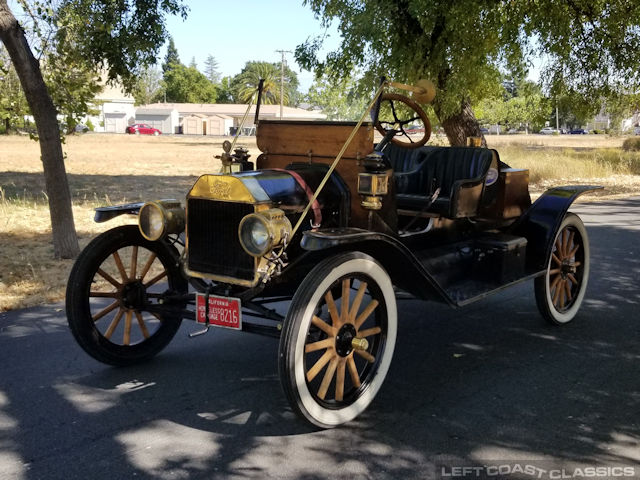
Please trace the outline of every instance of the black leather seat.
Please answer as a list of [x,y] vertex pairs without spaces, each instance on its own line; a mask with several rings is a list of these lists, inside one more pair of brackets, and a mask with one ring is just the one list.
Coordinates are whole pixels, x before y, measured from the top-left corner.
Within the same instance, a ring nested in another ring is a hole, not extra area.
[[425,211],[451,218],[475,216],[483,189],[485,178],[494,158],[495,152],[487,148],[464,147],[423,147],[415,149],[407,149],[391,144],[383,151],[394,170],[398,209],[423,210],[429,203],[432,195],[436,188],[440,188],[439,197]]

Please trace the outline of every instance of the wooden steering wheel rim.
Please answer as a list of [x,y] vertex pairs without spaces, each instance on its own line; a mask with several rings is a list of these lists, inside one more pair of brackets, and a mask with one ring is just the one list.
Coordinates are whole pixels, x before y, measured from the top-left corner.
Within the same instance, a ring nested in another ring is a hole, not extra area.
[[[425,129],[424,135],[417,142],[404,142],[399,140],[395,137],[391,139],[391,142],[399,146],[407,148],[417,148],[423,146],[429,140],[431,133],[431,125],[427,115],[417,102],[403,95],[392,93],[386,93],[381,96],[381,102],[386,101],[398,101],[405,104],[416,113],[417,113],[424,125]],[[384,136],[387,132],[382,126],[379,120],[375,124],[376,129]]]

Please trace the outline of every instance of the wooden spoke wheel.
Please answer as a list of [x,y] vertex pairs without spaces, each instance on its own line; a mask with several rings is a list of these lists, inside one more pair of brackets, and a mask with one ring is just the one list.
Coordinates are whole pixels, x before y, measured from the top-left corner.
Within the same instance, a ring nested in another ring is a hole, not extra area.
[[[173,337],[180,326],[181,320],[176,314],[152,312],[146,310],[152,305],[158,306],[165,292],[186,293],[187,283],[180,273],[177,260],[178,254],[174,248],[163,242],[151,242],[144,239],[135,225],[128,225],[104,232],[90,243],[79,256],[71,272],[67,288],[66,301],[68,322],[75,337],[84,350],[99,361],[114,365],[128,365],[149,359],[165,347]],[[185,305],[173,305],[174,309]]]
[[535,285],[536,302],[541,313],[546,320],[553,324],[564,324],[570,322],[578,311],[583,301],[589,274],[590,254],[587,233],[583,223],[577,215],[570,213],[565,216],[555,238],[550,257],[548,260],[545,275],[536,278]]
[[431,133],[431,125],[428,116],[420,106],[413,100],[400,94],[390,93],[386,93],[381,96],[380,108],[378,115],[378,120],[375,125],[379,132],[384,136],[388,131],[393,130],[397,133],[391,140],[392,143],[407,148],[417,148],[426,144],[430,137]]
[[325,428],[333,427],[351,420],[367,408],[380,388],[390,365],[396,338],[397,320],[395,297],[390,279],[385,271],[376,261],[364,254],[354,252],[331,257],[318,265],[309,273],[298,289],[291,303],[280,342],[280,376],[286,394],[293,409],[310,423]]

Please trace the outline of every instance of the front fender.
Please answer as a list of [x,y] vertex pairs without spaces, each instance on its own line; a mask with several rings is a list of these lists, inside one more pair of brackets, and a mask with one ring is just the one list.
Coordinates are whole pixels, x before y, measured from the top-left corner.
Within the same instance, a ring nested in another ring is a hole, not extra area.
[[132,203],[116,205],[113,206],[99,207],[95,209],[94,221],[97,223],[105,222],[114,218],[120,215],[127,214],[137,215],[144,204],[144,202],[138,202],[136,203]]
[[343,251],[358,251],[368,254],[381,263],[389,274],[394,285],[422,299],[444,302],[452,306],[457,305],[408,248],[395,238],[386,234],[355,228],[334,228],[314,231],[309,230],[304,232],[301,244],[302,248],[312,253],[322,251],[322,257]]
[[587,192],[604,188],[602,186],[582,185],[564,186],[551,188],[544,192],[518,220],[510,229],[511,233],[527,238],[527,270],[532,271],[544,270],[552,250],[555,237],[562,221],[571,205],[577,197]]

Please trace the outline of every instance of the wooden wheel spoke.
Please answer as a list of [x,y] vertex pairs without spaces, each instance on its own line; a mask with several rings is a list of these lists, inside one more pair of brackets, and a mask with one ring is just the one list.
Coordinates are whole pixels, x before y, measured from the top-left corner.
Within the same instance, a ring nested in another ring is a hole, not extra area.
[[132,311],[128,309],[125,315],[125,324],[123,336],[123,345],[127,346],[130,344],[130,340],[132,321]]
[[324,321],[320,318],[314,315],[311,320],[312,324],[321,330],[325,333],[330,336],[334,336],[334,329]]
[[152,252],[143,269],[140,275],[140,279],[142,282],[149,271],[152,265],[157,257],[156,254]]
[[559,268],[555,268],[557,269],[552,269],[549,271],[549,275],[555,275],[561,273],[561,269]]
[[114,251],[112,255],[113,257],[119,272],[124,282],[127,282],[129,279],[118,251]]
[[551,283],[550,288],[550,293],[556,287],[558,283],[561,279],[562,278],[561,275],[557,275]]
[[563,283],[564,283],[564,286],[566,294],[566,299],[567,303],[570,303],[573,297],[571,291],[571,287],[570,282],[567,278]]
[[362,312],[356,319],[354,324],[357,331],[365,321],[377,307],[379,303],[377,300],[373,299],[365,308]]
[[375,357],[366,351],[364,350],[359,350],[357,349],[353,351],[355,352],[355,353],[362,357],[370,363],[374,363],[375,361]]
[[321,384],[317,393],[317,395],[320,399],[324,400],[326,396],[327,391],[335,374],[338,362],[338,358],[334,357],[331,361],[326,371]]
[[567,278],[575,285],[577,286],[579,283],[578,281],[573,274],[567,274]]
[[138,246],[134,244],[131,256],[130,273],[130,277],[128,277],[132,280],[135,280],[137,272],[138,250]]
[[350,310],[349,319],[349,323],[354,323],[356,317],[359,310],[367,288],[367,283],[362,281],[361,281],[353,303]]
[[336,355],[332,350],[328,349],[308,371],[306,376],[308,382],[311,382],[328,362]]
[[149,338],[150,335],[147,328],[143,318],[140,312],[139,311],[135,311],[136,318],[140,329],[145,339]]
[[342,325],[347,322],[349,318],[350,292],[351,282],[349,278],[345,278],[342,282],[341,307],[341,312],[340,321]]
[[336,377],[335,398],[336,401],[342,401],[344,394],[344,389],[346,366],[346,362],[342,359],[338,364]]
[[309,353],[315,351],[329,348],[333,346],[335,342],[335,338],[327,338],[327,339],[311,343],[305,345],[305,353]]
[[121,288],[122,284],[116,280],[110,275],[106,272],[100,268],[97,271],[97,273],[110,283],[117,288]]
[[112,335],[119,323],[125,311],[121,308],[116,315],[112,321],[104,334],[104,338],[110,339]]
[[144,284],[144,287],[147,288],[152,285],[156,283],[163,278],[167,276],[167,270],[162,270],[164,271],[160,273]]
[[557,257],[555,253],[552,253],[552,258],[555,263],[556,261],[556,264],[561,266],[562,265],[562,261]]
[[353,355],[350,355],[347,359],[347,365],[350,376],[353,384],[355,388],[360,388],[361,384],[359,376]]
[[577,244],[571,251],[567,256],[569,258],[573,258],[579,249],[580,248],[580,244]]
[[561,236],[563,235],[559,235],[555,242],[556,254],[560,256],[558,257],[564,257],[564,254],[562,249]]
[[568,240],[566,245],[565,254],[565,258],[570,257],[572,256],[570,252],[574,244],[573,241],[574,241],[575,231],[571,230],[573,231],[570,231]]
[[[556,288],[555,291],[552,301],[553,304],[557,306],[559,301],[560,295],[563,290],[562,285],[558,285],[559,281],[560,281],[560,277],[558,277],[557,281],[554,282]],[[553,285],[550,290],[550,291],[553,290]]]
[[563,309],[565,305],[565,290],[566,281],[562,280],[558,287],[559,297],[559,309]]
[[117,292],[99,292],[91,291],[89,295],[90,297],[103,298],[117,298],[118,295]]
[[103,317],[115,309],[119,306],[119,301],[116,300],[116,301],[109,305],[92,317],[93,321],[95,322]]
[[378,334],[382,331],[380,327],[376,326],[368,329],[362,330],[358,332],[357,336],[361,338],[365,338],[374,335]]
[[340,327],[340,317],[337,310],[333,296],[330,290],[326,292],[324,298],[331,317],[333,327]]
[[573,262],[573,266],[576,267],[580,266],[581,264],[581,262],[579,261],[575,261],[577,262]]

